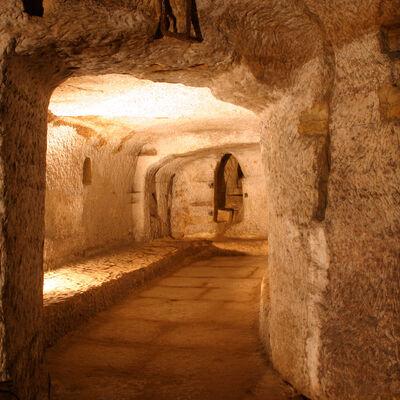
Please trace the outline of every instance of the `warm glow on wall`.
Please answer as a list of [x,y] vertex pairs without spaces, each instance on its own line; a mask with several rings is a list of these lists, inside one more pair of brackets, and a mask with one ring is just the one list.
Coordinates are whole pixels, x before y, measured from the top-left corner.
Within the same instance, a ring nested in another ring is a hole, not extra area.
[[59,116],[78,116],[97,115],[110,118],[124,116],[143,118],[169,118],[173,119],[190,116],[209,117],[216,117],[220,115],[234,114],[238,116],[251,114],[248,110],[217,100],[208,88],[197,88],[185,86],[180,84],[155,83],[150,81],[140,80],[127,75],[106,75],[102,76],[89,76],[69,79],[55,91],[52,97],[49,108],[52,113]]

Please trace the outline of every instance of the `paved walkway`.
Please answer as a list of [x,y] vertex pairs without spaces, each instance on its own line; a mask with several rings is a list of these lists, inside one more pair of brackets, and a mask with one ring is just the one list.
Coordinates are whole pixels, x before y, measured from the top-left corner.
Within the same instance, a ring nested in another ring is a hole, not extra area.
[[92,288],[101,286],[110,281],[119,279],[125,275],[147,269],[149,265],[158,263],[168,257],[173,257],[186,249],[195,253],[210,246],[206,241],[182,241],[166,239],[158,239],[146,244],[133,245],[122,248],[117,248],[107,253],[70,263],[44,274],[44,306],[61,302],[78,294],[86,292]]
[[223,254],[224,250],[216,247],[206,241],[180,241],[169,239],[159,239],[145,244],[135,244],[130,246],[118,248],[103,254],[76,261],[55,270],[45,273],[44,280],[43,301],[44,305],[44,340],[46,347],[55,343],[58,339],[88,320],[92,316],[106,309],[135,289],[139,288],[156,277],[163,275],[174,269],[178,266],[191,261],[205,259],[215,255]]
[[268,366],[257,338],[257,326],[261,277],[266,264],[266,257],[241,256],[237,257],[216,257],[184,267],[168,277],[154,281],[154,285],[131,295],[105,312],[100,313],[84,326],[68,335],[47,351],[47,359],[52,381],[52,400],[128,400],[133,399],[148,400],[220,400],[249,399],[278,400],[294,398],[290,388],[283,383]]

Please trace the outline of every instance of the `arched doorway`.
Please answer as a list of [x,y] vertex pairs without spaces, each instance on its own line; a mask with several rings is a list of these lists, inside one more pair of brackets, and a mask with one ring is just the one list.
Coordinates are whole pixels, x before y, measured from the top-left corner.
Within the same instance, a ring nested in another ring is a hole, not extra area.
[[221,160],[217,167],[215,181],[215,210],[214,214],[216,223],[229,223],[234,224],[240,222],[243,218],[243,181],[244,175],[237,159],[231,154],[225,154]]

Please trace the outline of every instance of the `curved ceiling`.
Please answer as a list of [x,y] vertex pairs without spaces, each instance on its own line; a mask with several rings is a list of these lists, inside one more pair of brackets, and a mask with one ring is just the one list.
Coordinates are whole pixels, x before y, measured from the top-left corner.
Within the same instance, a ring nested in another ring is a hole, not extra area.
[[193,120],[210,119],[255,118],[254,114],[247,109],[217,100],[211,93],[210,89],[185,86],[181,84],[155,83],[151,81],[138,79],[129,75],[108,74],[108,75],[78,77],[69,79],[56,89],[51,98],[49,108],[52,113],[58,116],[98,116],[106,118],[125,117],[131,117],[146,120],[159,120],[166,119],[175,120],[188,119]]

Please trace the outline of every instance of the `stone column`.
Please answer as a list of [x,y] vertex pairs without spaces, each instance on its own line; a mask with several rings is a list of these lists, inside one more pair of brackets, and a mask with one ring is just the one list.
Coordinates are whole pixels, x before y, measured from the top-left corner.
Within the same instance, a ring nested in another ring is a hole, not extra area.
[[13,51],[10,46],[3,50],[0,74],[1,83],[0,90],[0,174],[1,178],[0,201],[0,247],[1,251],[0,270],[0,349],[1,353],[0,376],[2,381],[10,380],[9,388],[22,400],[37,398],[42,377],[41,368],[43,360],[42,324],[44,215],[45,181],[46,133],[48,100],[50,96],[50,89],[44,89],[34,64],[29,60],[13,55]]

